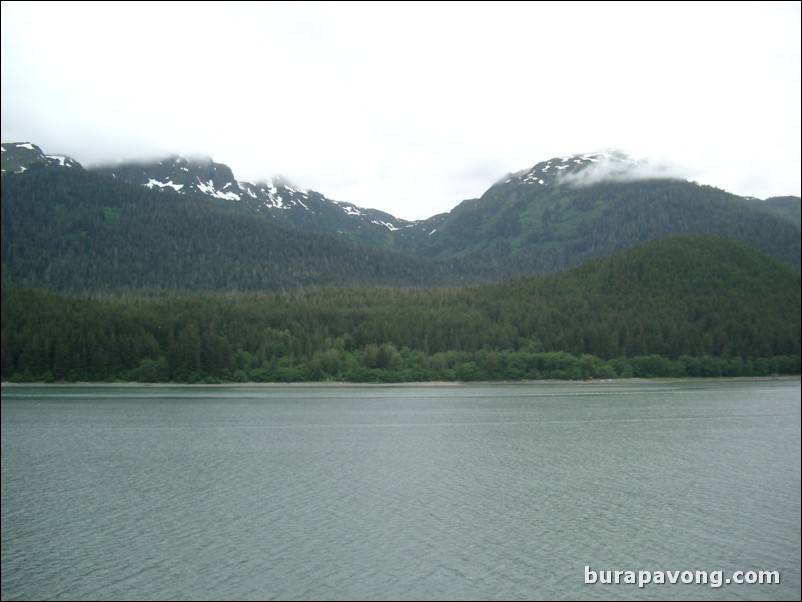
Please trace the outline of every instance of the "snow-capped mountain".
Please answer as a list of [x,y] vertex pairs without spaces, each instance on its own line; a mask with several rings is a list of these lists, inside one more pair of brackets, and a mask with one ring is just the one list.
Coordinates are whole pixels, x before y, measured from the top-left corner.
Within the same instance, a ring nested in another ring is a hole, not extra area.
[[649,179],[671,179],[676,177],[668,166],[635,159],[624,153],[613,151],[605,151],[564,156],[541,162],[530,168],[507,176],[495,185],[498,186],[509,185],[539,187],[567,186],[581,187],[603,182],[619,182]]
[[35,166],[47,167],[51,166],[68,167],[82,167],[76,160],[64,155],[45,155],[41,148],[31,142],[13,142],[1,144],[0,150],[2,173],[21,173]]
[[506,176],[491,187],[479,198],[464,201],[438,220],[421,222],[415,232],[427,229],[427,235],[406,236],[414,253],[438,259],[459,259],[473,262],[477,269],[486,266],[491,275],[556,271],[662,237],[689,232],[703,232],[740,240],[792,265],[798,266],[799,230],[793,231],[794,206],[798,216],[799,202],[789,201],[778,210],[778,203],[740,197],[712,187],[686,181],[666,164],[636,160],[622,153],[609,151],[561,156],[537,163],[532,167]]
[[[739,239],[796,267],[799,262],[799,197],[762,201],[732,195],[722,190],[685,181],[663,165],[637,160],[619,152],[597,152],[555,157],[501,179],[478,198],[464,201],[448,212],[410,223],[387,213],[329,199],[316,191],[303,189],[279,178],[256,184],[237,180],[229,166],[207,159],[189,159],[177,156],[147,163],[122,163],[89,169],[96,174],[151,189],[156,200],[184,197],[191,202],[218,204],[297,229],[333,235],[348,242],[388,248],[401,253],[447,261],[474,274],[492,278],[558,270],[664,236],[694,230]],[[31,143],[3,143],[3,173],[15,178],[34,175],[11,173],[51,166],[82,168],[67,157],[45,155]]]
[[201,194],[211,198],[235,203],[285,224],[310,230],[335,232],[354,242],[385,245],[394,231],[411,226],[413,222],[400,219],[379,210],[362,208],[350,203],[332,200],[317,192],[296,186],[278,177],[266,182],[254,183],[237,180],[229,166],[215,162],[209,158],[187,158],[175,155],[161,160],[143,163],[123,163],[93,167],[92,170],[119,179],[151,188],[165,190],[182,194]]

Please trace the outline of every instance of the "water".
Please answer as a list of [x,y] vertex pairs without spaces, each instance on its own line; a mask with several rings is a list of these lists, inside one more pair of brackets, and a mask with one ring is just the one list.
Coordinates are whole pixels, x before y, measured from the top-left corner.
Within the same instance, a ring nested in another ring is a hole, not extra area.
[[[800,381],[620,384],[363,387],[4,387],[2,393],[2,599],[31,599],[800,599]],[[585,585],[585,565],[594,570],[722,570],[725,578],[737,570],[777,570],[782,576],[780,585]]]

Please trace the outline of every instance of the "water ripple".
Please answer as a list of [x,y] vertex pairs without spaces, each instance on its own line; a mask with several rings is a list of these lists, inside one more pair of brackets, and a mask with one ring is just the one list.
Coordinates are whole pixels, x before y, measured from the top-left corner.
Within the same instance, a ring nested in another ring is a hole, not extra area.
[[[2,403],[2,600],[37,599],[265,599],[398,600],[421,599],[800,599],[800,435],[799,382],[726,384],[434,387],[245,388],[189,387],[4,388]],[[600,570],[782,570],[780,586],[654,586],[648,587],[583,585],[584,565]]]

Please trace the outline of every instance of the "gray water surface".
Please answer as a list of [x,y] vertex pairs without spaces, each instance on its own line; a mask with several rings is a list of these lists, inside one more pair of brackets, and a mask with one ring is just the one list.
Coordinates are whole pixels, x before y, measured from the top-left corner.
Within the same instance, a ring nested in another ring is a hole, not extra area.
[[[2,387],[2,599],[787,599],[800,599],[800,381],[552,385],[244,387],[76,386]],[[780,585],[589,585],[584,582],[585,566],[596,570],[722,570],[725,578],[738,570],[779,570]]]

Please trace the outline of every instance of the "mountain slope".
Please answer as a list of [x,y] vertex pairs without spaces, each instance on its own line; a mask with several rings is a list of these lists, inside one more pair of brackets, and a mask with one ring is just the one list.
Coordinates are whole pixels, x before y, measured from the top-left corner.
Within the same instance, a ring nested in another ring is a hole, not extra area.
[[[605,358],[656,353],[669,357],[730,354],[752,357],[800,353],[800,273],[738,241],[705,234],[682,234],[650,242],[561,273],[538,277],[528,276],[437,291],[400,292],[390,291],[359,295],[353,309],[359,318],[331,335],[349,335],[359,344],[387,342],[432,351],[508,348],[537,342],[545,351],[567,351],[576,355],[590,353]],[[311,291],[293,300],[294,304],[307,299],[310,305],[324,306],[327,292]],[[337,302],[342,311],[348,313],[348,303]],[[383,341],[366,335],[381,332]]]
[[[284,260],[276,262],[269,270],[278,281],[257,285],[253,273],[267,274],[261,266],[245,277],[235,265],[226,276],[208,276],[189,283],[189,273],[197,273],[201,261],[178,257],[175,251],[152,257],[155,267],[166,257],[176,265],[151,271],[150,286],[167,291],[187,286],[191,289],[289,287],[339,281],[324,274],[349,273],[345,281],[383,282],[378,273],[394,273],[401,260],[397,254],[376,255],[377,249],[392,249],[428,262],[407,258],[406,276],[390,277],[389,282],[449,284],[479,279],[489,280],[525,274],[554,272],[655,239],[683,232],[710,233],[742,241],[799,269],[801,250],[798,197],[781,197],[764,201],[736,196],[712,187],[669,178],[669,173],[617,153],[593,153],[555,158],[504,178],[476,199],[465,201],[448,213],[417,222],[405,222],[387,214],[331,200],[316,192],[302,189],[278,180],[256,185],[236,180],[230,167],[207,159],[170,158],[148,163],[131,163],[95,168],[90,172],[149,189],[151,202],[162,199],[159,212],[178,205],[203,223],[194,230],[194,245],[184,245],[186,255],[193,249],[197,259],[209,252],[200,236],[209,236],[208,246],[221,248],[209,264],[220,270],[223,262],[256,261],[238,248],[242,237],[232,231],[224,241],[201,216],[214,209],[293,228],[371,247],[364,252],[380,263],[388,257],[395,267],[339,265],[339,254],[302,257],[302,237],[287,245],[285,251],[306,265],[302,271],[294,268],[278,279]],[[7,189],[23,195],[19,186],[6,183],[12,172],[57,166],[82,168],[66,157],[46,156],[32,143],[3,144],[4,201]],[[129,213],[116,245],[127,248],[125,263],[131,265],[132,257],[169,244],[171,233],[157,225],[150,236],[141,231],[149,215]],[[50,238],[29,252],[38,253],[38,271],[14,272],[19,266],[5,261],[16,281],[39,282],[46,271],[48,283],[55,277],[66,283],[69,270],[90,260],[73,247],[69,256],[75,260],[69,269],[51,269],[41,253],[57,244]],[[105,230],[113,228],[122,206],[103,204]],[[120,262],[96,250],[97,272],[112,270],[104,261]],[[86,196],[108,194],[98,179]],[[167,276],[180,265],[188,270],[183,277]],[[141,288],[148,279],[140,272],[134,288]],[[35,192],[36,198],[54,196],[54,190]],[[155,241],[156,232],[164,233],[168,241]],[[69,232],[66,239],[74,245],[77,233]],[[84,288],[93,279],[85,274],[81,278]],[[26,245],[24,239],[3,244]],[[246,232],[262,226],[243,225]],[[148,249],[135,250],[147,240]],[[130,235],[139,231],[136,243]],[[293,238],[286,229],[281,236]],[[284,251],[270,254],[282,258]],[[76,216],[85,210],[76,206]],[[121,274],[116,286],[123,286]]]
[[786,219],[798,227],[802,224],[802,198],[791,196],[786,196],[782,197],[772,197],[765,200],[763,205],[766,210]]
[[[651,353],[674,357],[684,354],[752,357],[800,353],[800,272],[740,242],[708,234],[681,234],[650,242],[626,251],[592,261],[572,270],[551,276],[544,281],[542,290],[558,310],[554,316],[540,316],[535,331],[549,331],[549,320],[577,325],[559,332],[552,328],[551,347],[569,349],[576,353],[590,352],[605,357]],[[532,289],[526,278],[507,282],[508,290],[496,292],[501,296],[521,296]]]
[[405,237],[406,248],[421,255],[443,259],[459,259],[474,264],[481,274],[499,276],[557,271],[652,240],[683,232],[709,233],[740,240],[795,267],[800,268],[800,228],[763,207],[762,201],[735,196],[715,188],[670,178],[650,166],[636,163],[623,155],[590,154],[565,157],[540,163],[528,170],[514,174],[490,188],[481,198],[465,201],[445,216],[437,216],[437,223],[420,223],[420,230],[429,230],[430,234]]
[[47,167],[82,167],[78,162],[68,156],[60,155],[45,155],[41,148],[29,142],[14,142],[10,143],[3,143],[0,147],[0,163],[2,174],[11,173],[22,173],[30,168]]
[[374,247],[351,244],[332,234],[316,233],[282,227],[264,218],[239,210],[228,201],[200,202],[193,195],[166,194],[79,169],[31,169],[23,173],[4,174],[2,186],[2,283],[3,287],[34,287],[66,292],[108,292],[202,290],[276,290],[337,283],[431,285],[457,281],[443,264]]
[[238,181],[229,166],[207,159],[188,159],[177,155],[158,161],[97,166],[91,170],[131,183],[182,194],[196,194],[232,202],[246,209],[268,217],[281,224],[307,230],[335,234],[348,241],[387,247],[393,246],[393,231],[412,224],[378,210],[361,208],[349,203],[334,201],[317,192],[295,186],[279,178],[256,184]]

